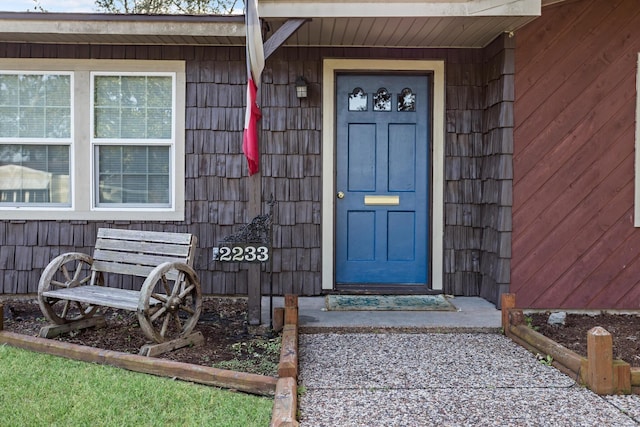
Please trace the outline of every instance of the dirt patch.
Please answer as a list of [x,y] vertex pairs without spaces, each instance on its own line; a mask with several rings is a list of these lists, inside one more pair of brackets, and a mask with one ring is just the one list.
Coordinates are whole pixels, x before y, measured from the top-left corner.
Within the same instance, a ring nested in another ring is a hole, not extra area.
[[[203,346],[188,347],[157,356],[165,359],[206,366],[210,366],[247,372],[276,376],[280,345],[280,336],[263,326],[249,326],[247,320],[247,298],[215,297],[206,297],[203,301],[203,310],[195,330],[201,332],[206,340]],[[96,329],[92,328],[63,335],[55,339],[62,341],[115,351],[137,354],[139,350],[148,340],[140,328],[135,313],[121,310],[107,309],[103,312],[108,327]],[[5,310],[4,330],[32,336],[37,336],[41,327],[49,324],[41,312],[36,300],[4,300]]]
[[525,318],[530,327],[549,338],[582,356],[587,356],[587,333],[591,328],[599,326],[611,333],[613,341],[613,359],[621,359],[635,367],[640,367],[640,316],[602,313],[597,315],[575,314],[567,314],[564,325],[552,325],[548,324],[549,313],[528,314]]

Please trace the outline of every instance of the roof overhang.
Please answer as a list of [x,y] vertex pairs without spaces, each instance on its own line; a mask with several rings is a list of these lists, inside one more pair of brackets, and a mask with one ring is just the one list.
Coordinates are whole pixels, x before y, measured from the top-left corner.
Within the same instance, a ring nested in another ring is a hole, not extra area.
[[[286,46],[390,47],[395,48],[451,47],[484,47],[503,32],[512,32],[539,16],[543,2],[553,2],[553,0],[366,0],[259,0],[259,14],[269,30],[267,38],[293,17],[307,20],[286,42]],[[244,45],[245,30],[243,16],[127,15],[107,14],[23,13],[0,12],[0,41],[27,43],[159,45]]]
[[243,16],[197,16],[175,15],[136,15],[102,14],[32,13],[22,13],[0,12],[0,41],[15,42],[78,44],[126,44],[149,45],[215,45],[244,44],[245,29]]

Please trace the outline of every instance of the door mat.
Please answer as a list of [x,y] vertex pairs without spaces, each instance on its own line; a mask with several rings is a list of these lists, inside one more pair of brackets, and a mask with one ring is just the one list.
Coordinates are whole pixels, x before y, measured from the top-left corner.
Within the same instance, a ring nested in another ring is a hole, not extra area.
[[327,311],[455,311],[456,307],[443,295],[327,295],[325,302]]

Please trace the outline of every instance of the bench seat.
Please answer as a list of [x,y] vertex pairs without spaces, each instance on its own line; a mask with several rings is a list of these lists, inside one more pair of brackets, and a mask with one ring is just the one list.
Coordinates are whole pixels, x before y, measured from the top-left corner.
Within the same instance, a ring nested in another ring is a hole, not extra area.
[[[96,305],[131,311],[137,311],[139,305],[140,295],[139,291],[91,285],[89,286],[82,286],[71,288],[65,288],[46,291],[41,294],[46,297],[74,301]],[[150,298],[150,305],[155,305],[161,302],[158,299]]]

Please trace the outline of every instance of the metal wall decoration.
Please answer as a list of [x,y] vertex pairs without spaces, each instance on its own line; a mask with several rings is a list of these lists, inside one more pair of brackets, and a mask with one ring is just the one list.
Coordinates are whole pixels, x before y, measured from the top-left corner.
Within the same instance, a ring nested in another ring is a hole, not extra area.
[[254,217],[250,223],[243,226],[240,230],[233,234],[225,237],[219,242],[218,247],[213,247],[213,260],[221,262],[266,262],[270,260],[272,247],[272,216],[271,207],[271,203],[269,213]]

